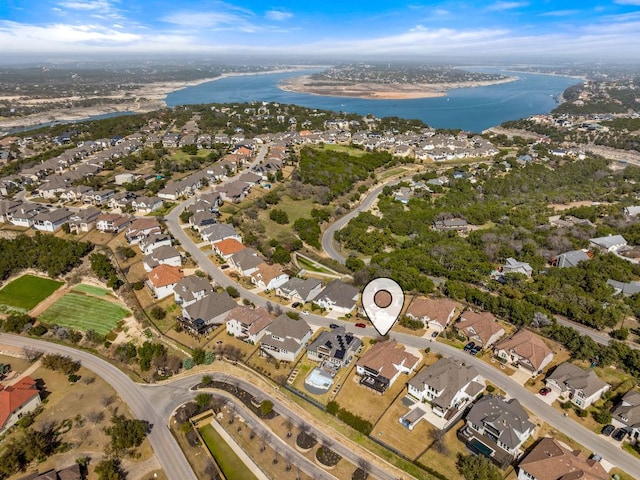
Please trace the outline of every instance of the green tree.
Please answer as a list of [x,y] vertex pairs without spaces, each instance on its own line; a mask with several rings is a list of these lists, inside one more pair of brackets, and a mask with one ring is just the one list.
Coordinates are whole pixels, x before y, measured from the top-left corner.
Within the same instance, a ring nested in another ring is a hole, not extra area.
[[241,295],[240,294],[237,288],[231,285],[225,288],[226,292],[233,298],[237,298]]
[[492,464],[490,460],[481,455],[468,455],[458,454],[456,465],[459,473],[467,480],[502,480],[502,475],[498,468]]
[[104,429],[106,434],[111,437],[110,445],[112,452],[119,455],[129,450],[139,446],[149,433],[150,429],[148,422],[136,419],[128,419],[121,415],[114,415],[111,419],[111,425]]
[[270,414],[273,410],[274,405],[272,404],[274,403],[269,400],[263,400],[260,405],[260,410],[262,418],[263,417],[265,417]]
[[98,476],[99,480],[127,480],[127,475],[121,465],[120,459],[116,458],[109,458],[111,459],[106,459],[97,464],[94,471]]
[[207,393],[201,393],[197,395],[196,396],[194,400],[200,411],[203,411],[211,405],[212,395]]
[[284,210],[278,209],[272,209],[269,213],[269,218],[276,223],[284,225],[289,223],[289,219],[287,214]]

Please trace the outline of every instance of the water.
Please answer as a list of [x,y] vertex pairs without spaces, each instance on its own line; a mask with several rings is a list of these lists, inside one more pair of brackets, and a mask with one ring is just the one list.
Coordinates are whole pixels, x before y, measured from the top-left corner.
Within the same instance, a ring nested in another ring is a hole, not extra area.
[[478,71],[517,76],[518,80],[512,82],[484,87],[451,89],[446,97],[403,100],[376,100],[310,95],[283,91],[277,87],[283,79],[312,72],[295,72],[229,77],[176,91],[169,94],[165,100],[168,106],[192,104],[267,101],[301,105],[307,107],[362,114],[370,113],[379,117],[394,116],[409,119],[418,119],[435,128],[459,128],[474,132],[479,132],[507,121],[550,112],[557,104],[556,98],[569,86],[579,82],[576,78],[524,73],[515,73],[492,69],[473,69]]
[[70,124],[91,121],[95,121],[118,116],[129,115],[135,115],[137,112],[127,111],[122,112],[113,112],[91,116],[82,119],[74,120],[64,120],[48,122],[34,125],[12,128],[4,128],[0,127],[0,133],[13,134],[25,132],[38,129],[61,124]]

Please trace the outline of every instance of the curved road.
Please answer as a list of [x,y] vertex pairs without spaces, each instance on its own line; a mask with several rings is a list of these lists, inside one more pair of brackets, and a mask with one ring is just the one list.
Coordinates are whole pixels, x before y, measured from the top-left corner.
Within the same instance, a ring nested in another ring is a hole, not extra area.
[[69,347],[35,339],[6,334],[0,334],[0,343],[20,348],[29,347],[36,348],[44,352],[65,355],[80,361],[84,367],[88,368],[108,382],[116,391],[122,400],[127,403],[136,418],[148,421],[152,427],[148,437],[154,452],[164,471],[169,479],[192,480],[198,480],[178,444],[168,428],[168,419],[161,416],[156,409],[154,404],[141,388],[120,370],[111,364],[89,353]]

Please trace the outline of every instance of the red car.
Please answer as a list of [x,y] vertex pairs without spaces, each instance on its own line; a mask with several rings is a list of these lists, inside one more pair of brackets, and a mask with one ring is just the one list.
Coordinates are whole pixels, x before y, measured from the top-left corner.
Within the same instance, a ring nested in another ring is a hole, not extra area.
[[366,324],[364,323],[356,323],[355,326],[359,328],[366,328]]
[[545,396],[551,392],[551,388],[547,387],[542,387],[544,388],[540,389],[539,394]]

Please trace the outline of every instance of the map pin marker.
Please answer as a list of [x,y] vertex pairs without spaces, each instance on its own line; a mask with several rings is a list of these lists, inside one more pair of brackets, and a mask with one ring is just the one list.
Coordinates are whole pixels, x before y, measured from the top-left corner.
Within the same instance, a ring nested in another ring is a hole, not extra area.
[[369,319],[379,334],[383,336],[387,334],[397,320],[402,310],[404,302],[404,292],[398,283],[389,278],[378,278],[369,282],[365,287],[362,293],[362,302],[364,310]]

